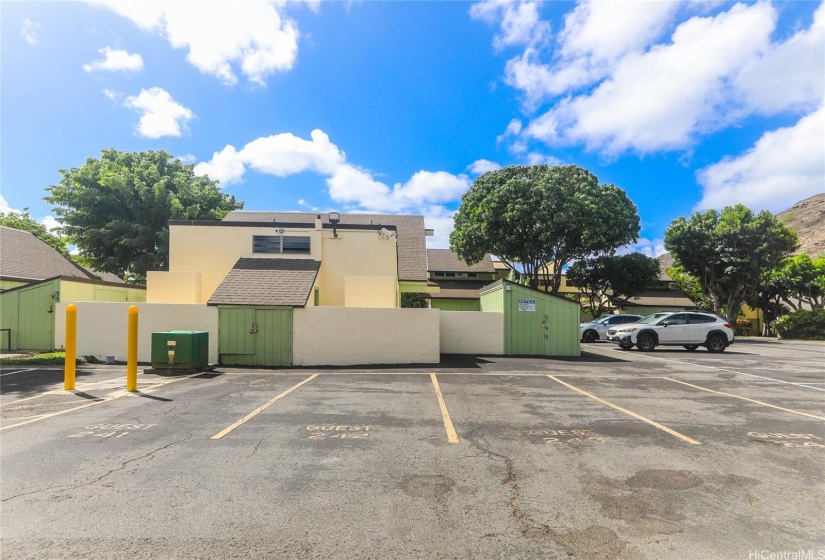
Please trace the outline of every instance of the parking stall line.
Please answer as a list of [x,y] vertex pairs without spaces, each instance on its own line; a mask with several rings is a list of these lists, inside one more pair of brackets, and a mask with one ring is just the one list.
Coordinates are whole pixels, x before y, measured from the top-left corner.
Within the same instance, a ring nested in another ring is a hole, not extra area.
[[36,370],[38,368],[28,368],[30,369],[25,369],[21,370],[2,373],[0,373],[0,377],[1,377],[14,374],[27,372]]
[[431,372],[430,377],[433,384],[436,395],[441,412],[447,436],[448,443],[459,443],[459,438],[451,418],[438,380],[435,374]]
[[[0,431],[9,429],[33,423],[38,421],[47,419],[94,406],[110,402],[131,394],[124,390],[112,394],[90,403],[64,410],[51,413],[44,414],[25,421],[6,426],[0,427]],[[152,390],[182,380],[198,376],[203,374],[203,372],[199,372],[146,387],[142,388],[144,390]]]
[[742,372],[722,367],[709,366],[690,362],[662,358],[655,356],[651,356],[643,354],[635,354],[640,357],[687,365],[741,375],[767,380],[799,387],[804,387],[820,391],[825,391],[825,388],[815,387],[810,384],[791,382],[779,379]]
[[567,383],[559,379],[552,375],[547,375],[547,377],[567,387],[572,390],[584,395],[605,405],[620,411],[632,417],[642,421],[680,439],[688,443],[695,445],[699,445],[702,443],[658,423],[652,420],[603,399]]
[[694,384],[667,377],[663,377],[661,378],[672,382],[684,385],[708,392],[739,399],[751,402],[768,407],[796,414],[816,419],[825,421],[825,417],[782,407],[757,400],[733,394],[702,387]]
[[313,374],[311,376],[278,395],[263,405],[257,408],[237,421],[227,427],[223,430],[212,436],[210,439],[217,440],[222,438],[229,433],[280,400],[315,378],[320,374]]

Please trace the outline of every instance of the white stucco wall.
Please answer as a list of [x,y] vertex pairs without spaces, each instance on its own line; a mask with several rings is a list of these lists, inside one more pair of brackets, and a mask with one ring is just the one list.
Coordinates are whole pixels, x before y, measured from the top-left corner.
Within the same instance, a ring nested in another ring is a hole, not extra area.
[[392,364],[415,363],[436,363],[440,362],[439,311],[435,309],[375,309],[336,307],[306,307],[293,310],[293,364],[302,366],[327,365]]
[[[131,305],[137,305],[139,309],[138,322],[138,362],[151,362],[151,333],[174,330],[209,331],[209,363],[218,363],[218,308],[199,304],[77,302],[77,356],[94,355],[103,361],[106,356],[115,356],[118,361],[126,361],[127,343],[128,310]],[[65,315],[66,303],[57,303],[57,318],[55,325],[55,348],[65,348]]]
[[504,330],[503,313],[491,312],[451,311],[440,311],[440,344],[442,353],[453,354],[485,354],[500,355],[504,353]]

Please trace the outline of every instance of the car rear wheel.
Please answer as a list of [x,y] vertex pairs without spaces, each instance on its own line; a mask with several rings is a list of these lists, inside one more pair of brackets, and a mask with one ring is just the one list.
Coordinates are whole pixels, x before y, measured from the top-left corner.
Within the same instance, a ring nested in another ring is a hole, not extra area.
[[720,353],[724,351],[727,346],[727,340],[723,335],[719,334],[715,334],[708,338],[706,345],[709,352],[716,353]]
[[583,335],[583,341],[587,343],[591,343],[596,341],[600,338],[599,337],[598,333],[594,330],[590,329],[592,330],[587,330]]
[[637,343],[637,347],[639,350],[648,352],[654,350],[656,345],[656,341],[653,335],[649,334],[643,334],[638,336]]
[[684,348],[689,351],[695,351],[698,347],[698,345],[684,345]]

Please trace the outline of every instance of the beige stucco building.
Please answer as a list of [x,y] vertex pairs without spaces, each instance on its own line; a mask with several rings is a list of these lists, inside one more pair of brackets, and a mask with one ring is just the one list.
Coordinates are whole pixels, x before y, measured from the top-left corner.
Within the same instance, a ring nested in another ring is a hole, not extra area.
[[427,279],[424,222],[421,216],[354,214],[342,214],[334,225],[328,215],[301,213],[253,212],[231,212],[224,221],[172,221],[169,225],[169,270],[147,273],[147,301],[159,303],[204,303],[217,305],[316,306],[390,308],[400,306],[400,293],[427,291]]

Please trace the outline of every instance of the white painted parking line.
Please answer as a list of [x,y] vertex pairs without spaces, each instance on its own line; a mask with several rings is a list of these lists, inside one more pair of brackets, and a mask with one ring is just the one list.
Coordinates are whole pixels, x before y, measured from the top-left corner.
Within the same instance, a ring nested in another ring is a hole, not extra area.
[[814,387],[812,383],[797,383],[769,377],[752,374],[721,367],[711,366],[678,360],[675,360],[663,358],[640,353],[635,356],[668,362],[681,364],[719,371],[727,373],[731,373],[772,381],[779,383],[808,388],[821,391],[825,391],[825,388],[819,387]]
[[567,387],[572,390],[590,398],[600,403],[615,409],[659,429],[692,445],[699,445],[702,443],[695,440],[670,428],[634,412],[608,401],[563,381],[552,375],[547,375],[547,377]]
[[33,371],[39,368],[28,368],[30,369],[25,369],[16,371],[8,372],[0,374],[0,377],[21,373],[32,371]]
[[715,390],[667,377],[661,377],[663,379],[698,389],[704,391],[747,401],[768,407],[796,414],[820,420],[825,420],[825,417],[820,416],[775,405],[754,399],[720,391]]

